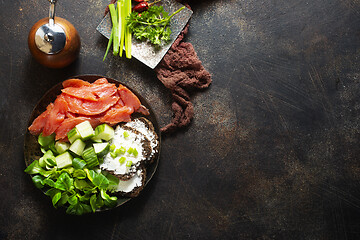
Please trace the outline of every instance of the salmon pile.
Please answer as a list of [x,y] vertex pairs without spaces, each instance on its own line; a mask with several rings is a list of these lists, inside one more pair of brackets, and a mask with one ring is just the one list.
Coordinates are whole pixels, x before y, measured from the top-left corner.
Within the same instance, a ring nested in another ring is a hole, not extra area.
[[118,87],[114,84],[108,82],[106,78],[101,78],[92,83],[78,79],[68,79],[62,83],[63,87],[61,94],[57,96],[56,100],[48,105],[45,111],[38,116],[32,123],[32,125],[28,128],[31,134],[36,135],[42,134],[44,137],[55,133],[56,140],[62,140],[67,141],[67,133],[78,124],[84,121],[88,120],[94,128],[102,123],[106,123],[113,126],[118,123],[131,121],[131,114],[137,112],[148,115],[149,111],[143,106],[138,98],[134,93],[120,83]]

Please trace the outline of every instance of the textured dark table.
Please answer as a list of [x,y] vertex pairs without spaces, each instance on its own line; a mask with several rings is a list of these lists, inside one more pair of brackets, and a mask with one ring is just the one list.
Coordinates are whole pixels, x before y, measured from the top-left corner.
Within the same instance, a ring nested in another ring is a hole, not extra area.
[[187,40],[193,44],[206,69],[212,73],[213,83],[208,90],[193,95],[195,118],[190,127],[164,139],[159,168],[154,178],[138,198],[112,211],[85,217],[68,216],[52,208],[48,198],[35,188],[24,171],[23,142],[27,121],[33,108],[44,93],[55,84],[73,75],[86,74],[99,74],[118,79],[134,88],[152,104],[161,124],[165,124],[171,119],[170,94],[157,79],[153,71],[137,61],[109,57],[102,63],[106,40],[94,30],[101,19],[107,0],[76,1],[60,0],[57,6],[57,15],[71,21],[78,30],[82,40],[81,56],[73,65],[61,70],[46,69],[32,59],[27,47],[27,34],[33,24],[48,14],[48,1],[0,1],[0,62],[0,239],[265,239],[360,239],[360,134],[358,117],[360,113],[360,2],[353,0],[279,0],[275,1],[257,0],[224,0],[192,1],[193,15]]

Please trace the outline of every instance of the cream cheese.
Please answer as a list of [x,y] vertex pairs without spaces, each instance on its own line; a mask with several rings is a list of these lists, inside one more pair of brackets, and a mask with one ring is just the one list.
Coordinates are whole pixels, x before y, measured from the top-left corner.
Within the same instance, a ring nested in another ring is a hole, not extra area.
[[125,181],[120,180],[115,191],[119,192],[123,192],[128,193],[132,191],[136,188],[142,186],[142,171],[140,170],[138,170],[136,174],[131,178],[129,180]]
[[[134,166],[140,161],[144,160],[142,143],[143,137],[137,134],[130,131],[125,130],[118,125],[115,130],[114,136],[109,144],[115,144],[116,150],[122,147],[126,149],[125,154],[121,154],[117,157],[113,158],[109,152],[107,155],[105,155],[103,163],[100,166],[101,169],[109,171],[113,171],[116,174],[125,174],[129,172],[130,167],[127,167],[126,164],[127,161],[131,161]],[[138,153],[137,156],[128,153],[127,151],[130,147],[136,149]],[[121,163],[119,161],[122,156],[126,158],[125,162]],[[125,131],[128,133],[124,135]]]
[[150,145],[152,149],[150,156],[150,159],[156,152],[155,150],[157,149],[158,143],[156,135],[146,127],[145,123],[137,119],[134,119],[136,120],[126,123],[126,125],[135,129],[141,133],[149,140],[150,140]]

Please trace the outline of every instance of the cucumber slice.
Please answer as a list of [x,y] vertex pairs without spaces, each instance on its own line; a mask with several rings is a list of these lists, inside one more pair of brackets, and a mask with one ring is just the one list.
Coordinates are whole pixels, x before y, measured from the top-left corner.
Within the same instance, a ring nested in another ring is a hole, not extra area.
[[62,142],[58,141],[55,144],[55,148],[58,153],[61,154],[68,150],[70,146],[70,144],[66,142]]
[[105,155],[109,152],[110,146],[110,144],[106,142],[107,143],[94,143],[93,145],[95,153],[100,157],[104,156]]
[[73,158],[72,163],[73,167],[76,169],[83,169],[85,167],[86,163],[83,159],[77,158]]
[[83,153],[84,149],[86,145],[87,144],[80,139],[76,139],[71,145],[69,148],[70,151],[78,156],[81,156]]
[[83,152],[83,159],[85,160],[87,168],[92,168],[100,164],[99,163],[97,156],[95,152],[94,147],[87,147]]
[[81,123],[75,126],[75,127],[79,133],[82,139],[83,140],[85,141],[93,137],[94,137],[95,133],[89,121],[85,121]]
[[101,143],[104,142],[100,139],[97,139],[93,137],[92,140],[92,142],[97,143]]
[[94,139],[101,139],[107,141],[108,141],[113,138],[114,134],[114,129],[110,126],[106,124],[104,124],[97,126],[95,129],[95,135]]
[[67,133],[68,138],[70,143],[72,144],[75,140],[81,138],[81,136],[77,129],[75,128],[77,127],[74,128]]
[[52,134],[48,136],[43,136],[43,135],[41,132],[40,135],[38,137],[38,142],[42,147],[46,147],[50,145],[53,141],[54,143],[55,136],[56,135]]
[[56,164],[59,169],[62,168],[68,167],[72,165],[72,161],[73,157],[71,155],[68,151],[65,152],[59,155],[55,158]]

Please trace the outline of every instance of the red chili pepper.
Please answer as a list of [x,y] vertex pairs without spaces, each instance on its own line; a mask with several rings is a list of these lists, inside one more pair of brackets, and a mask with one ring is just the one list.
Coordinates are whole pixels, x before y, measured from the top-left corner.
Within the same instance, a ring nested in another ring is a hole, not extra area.
[[[161,1],[162,0],[157,0],[149,4],[147,1],[143,1],[138,4],[132,8],[132,11],[138,12],[142,12],[148,10],[149,7],[156,3]],[[139,0],[134,0],[137,1]]]
[[134,0],[135,2],[139,2],[139,3],[143,2],[147,2],[149,0]]
[[146,2],[142,2],[138,4],[132,8],[132,11],[138,12],[142,12],[148,9],[149,8],[149,4]]

